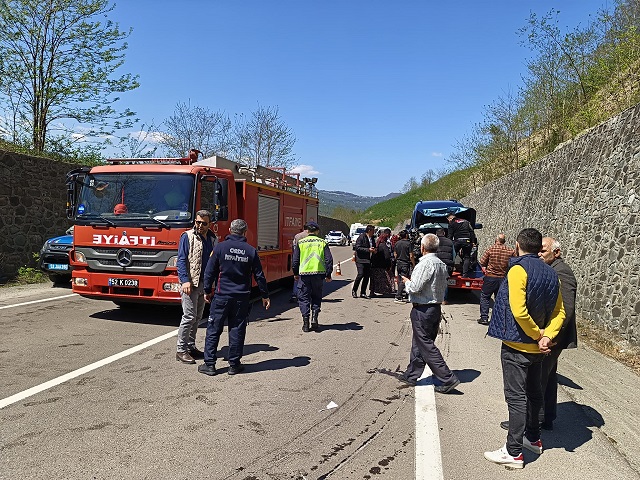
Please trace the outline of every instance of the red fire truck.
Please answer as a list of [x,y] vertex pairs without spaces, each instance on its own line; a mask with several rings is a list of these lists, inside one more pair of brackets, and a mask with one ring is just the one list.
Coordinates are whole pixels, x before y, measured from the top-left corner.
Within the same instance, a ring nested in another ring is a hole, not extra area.
[[73,248],[70,253],[73,291],[85,297],[110,300],[119,305],[138,303],[180,304],[179,283],[176,266],[179,238],[184,231],[193,228],[196,212],[202,208],[213,212],[212,230],[221,241],[228,234],[230,222],[237,218],[244,218],[249,226],[247,241],[258,249],[267,280],[271,282],[291,276],[292,239],[308,220],[317,220],[319,200],[314,184],[308,179],[300,180],[299,175],[262,167],[249,168],[220,157],[212,157],[198,161],[198,151],[192,150],[187,158],[165,159],[113,159],[103,166],[77,169],[68,173],[67,181],[68,191],[67,216],[75,222]]

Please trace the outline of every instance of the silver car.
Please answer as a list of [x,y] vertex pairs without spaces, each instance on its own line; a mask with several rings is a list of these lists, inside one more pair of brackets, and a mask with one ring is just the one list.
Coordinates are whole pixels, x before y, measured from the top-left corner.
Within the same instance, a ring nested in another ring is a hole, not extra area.
[[342,231],[331,231],[326,235],[325,239],[328,245],[332,245],[345,246],[347,243],[347,238]]

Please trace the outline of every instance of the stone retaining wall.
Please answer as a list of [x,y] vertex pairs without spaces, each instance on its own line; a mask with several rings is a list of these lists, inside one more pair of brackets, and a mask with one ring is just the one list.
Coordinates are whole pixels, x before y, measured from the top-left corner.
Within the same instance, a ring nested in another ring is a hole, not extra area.
[[593,128],[584,135],[520,170],[497,180],[461,200],[463,204],[474,207],[478,213],[477,221],[485,225],[478,233],[481,253],[492,244],[497,234],[503,232],[507,235],[508,243],[513,246],[517,234],[522,228],[531,227],[539,229],[545,236],[552,236],[560,241],[565,261],[573,270],[578,281],[577,304],[577,315],[603,326],[635,344],[640,343],[640,104]]
[[0,151],[0,282],[14,276],[20,267],[27,266],[35,267],[33,254],[39,252],[45,240],[52,237],[64,234],[71,224],[66,217],[66,191],[65,180],[67,172],[79,166],[48,159],[36,158],[10,152]]

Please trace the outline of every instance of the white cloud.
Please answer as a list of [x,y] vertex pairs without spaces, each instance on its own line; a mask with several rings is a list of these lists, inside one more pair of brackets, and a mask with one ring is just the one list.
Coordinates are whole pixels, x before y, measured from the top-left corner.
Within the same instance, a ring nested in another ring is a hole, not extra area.
[[432,152],[431,155],[433,157],[443,157],[443,153],[441,152]]
[[301,177],[302,176],[305,177],[317,175],[321,174],[320,172],[316,170],[313,166],[301,164],[295,167],[290,170],[291,173],[299,173]]
[[144,131],[143,130],[139,131],[129,132],[129,137],[133,138],[139,141],[142,141],[150,143],[161,143],[164,134],[162,132],[154,131]]

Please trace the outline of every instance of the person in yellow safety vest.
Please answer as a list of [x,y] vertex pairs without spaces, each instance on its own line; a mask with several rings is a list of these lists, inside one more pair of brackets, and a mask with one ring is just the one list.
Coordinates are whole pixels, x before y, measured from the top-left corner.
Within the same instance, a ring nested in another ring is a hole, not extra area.
[[297,248],[294,249],[292,264],[294,279],[298,284],[298,302],[303,320],[302,332],[318,331],[318,320],[322,299],[324,281],[331,281],[333,266],[333,259],[329,247],[324,239],[319,237],[319,226],[316,222],[308,221],[307,226],[308,235],[298,241]]

